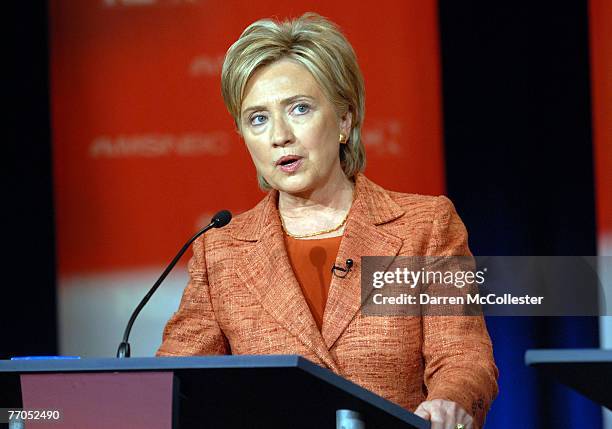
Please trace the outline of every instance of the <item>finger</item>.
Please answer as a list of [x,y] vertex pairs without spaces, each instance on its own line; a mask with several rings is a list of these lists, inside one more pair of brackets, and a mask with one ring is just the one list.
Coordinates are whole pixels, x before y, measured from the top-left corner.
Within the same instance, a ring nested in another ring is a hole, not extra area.
[[473,421],[472,417],[468,414],[465,414],[461,413],[463,414],[459,416],[456,421],[458,423],[462,423],[465,427],[467,429],[472,429],[473,427]]
[[418,416],[426,420],[430,420],[431,418],[431,416],[428,410],[426,410],[422,403],[417,408],[414,413]]
[[456,429],[456,425],[460,423],[464,425],[465,429],[473,429],[473,425],[471,421],[469,422],[464,418],[460,418],[456,419],[452,418],[449,418],[446,422],[446,424],[445,429]]
[[468,414],[466,414],[466,416],[462,418],[461,422],[464,422],[465,428],[468,429],[473,429],[474,425],[473,424],[473,418]]
[[459,417],[460,409],[455,402],[445,401],[443,404],[442,408],[445,414],[445,429],[456,429],[457,423],[461,423],[462,421]]
[[446,419],[445,422],[444,429],[456,429],[456,425],[461,421],[458,421],[451,417],[447,417],[447,421]]
[[435,407],[430,410],[431,420],[431,429],[446,429],[445,424],[445,414],[439,407]]
[[455,415],[456,424],[457,423],[462,423],[465,427],[467,429],[472,429],[473,427],[473,419],[471,415],[466,412],[463,408],[459,407],[458,406]]

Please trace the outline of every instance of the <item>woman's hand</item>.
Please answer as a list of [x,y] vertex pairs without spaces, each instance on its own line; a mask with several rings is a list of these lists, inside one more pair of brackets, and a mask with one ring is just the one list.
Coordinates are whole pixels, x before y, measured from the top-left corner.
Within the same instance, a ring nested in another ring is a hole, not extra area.
[[465,429],[473,429],[473,419],[468,413],[455,402],[439,399],[434,400],[422,402],[415,411],[415,414],[424,419],[432,421],[431,429],[456,429],[458,424],[462,424]]

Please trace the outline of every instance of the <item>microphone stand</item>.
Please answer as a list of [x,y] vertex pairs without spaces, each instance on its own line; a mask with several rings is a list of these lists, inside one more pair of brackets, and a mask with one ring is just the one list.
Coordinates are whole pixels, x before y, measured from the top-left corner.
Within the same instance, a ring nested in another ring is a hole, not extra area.
[[118,348],[116,358],[129,358],[131,355],[131,350],[129,342],[129,336],[133,325],[142,308],[146,305],[152,296],[192,243],[200,236],[212,228],[219,228],[228,224],[231,219],[231,213],[225,210],[216,214],[213,218],[210,224],[203,228],[187,241],[163,272],[148,292],[140,302],[133,312],[128,322],[124,332],[122,341]]

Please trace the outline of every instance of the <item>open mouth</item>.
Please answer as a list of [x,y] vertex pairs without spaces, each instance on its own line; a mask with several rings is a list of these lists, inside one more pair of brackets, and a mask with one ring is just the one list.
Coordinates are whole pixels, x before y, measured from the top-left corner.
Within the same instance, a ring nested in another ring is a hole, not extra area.
[[281,170],[290,172],[296,170],[301,164],[303,158],[298,156],[284,156],[278,160],[276,164]]
[[289,160],[285,160],[280,163],[281,166],[285,166],[293,164],[296,162],[297,162],[298,159],[291,159]]

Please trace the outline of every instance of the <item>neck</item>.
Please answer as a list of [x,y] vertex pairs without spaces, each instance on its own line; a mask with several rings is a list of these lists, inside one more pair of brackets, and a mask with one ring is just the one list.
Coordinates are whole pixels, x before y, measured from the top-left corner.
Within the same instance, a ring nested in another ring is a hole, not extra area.
[[309,213],[314,211],[323,210],[343,211],[350,208],[352,201],[354,184],[343,173],[337,180],[329,181],[322,187],[306,192],[298,194],[291,194],[284,192],[279,192],[279,198],[278,207],[282,214],[292,217],[301,213]]
[[[354,184],[340,171],[341,175],[335,181],[330,181],[325,185],[309,192],[297,195],[279,192],[279,211],[288,233],[298,235],[317,233],[334,227],[340,224],[348,213],[352,205]],[[320,237],[339,235],[343,232],[343,228],[328,234]]]

